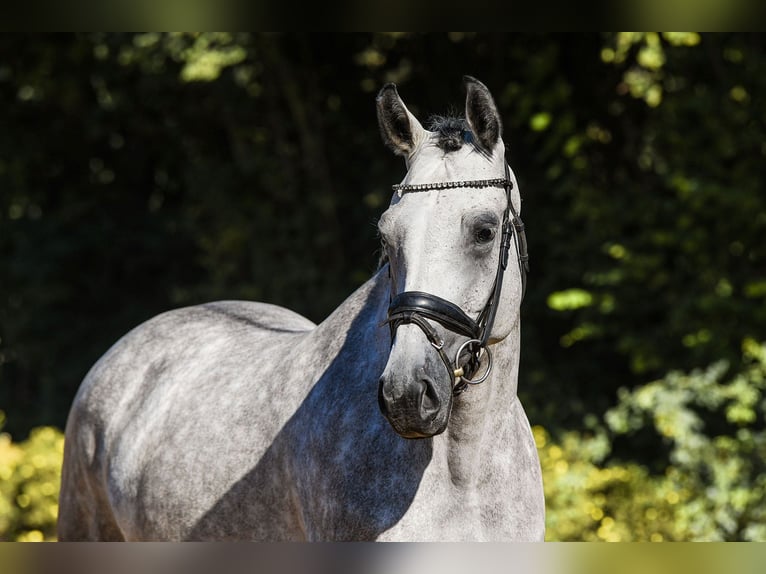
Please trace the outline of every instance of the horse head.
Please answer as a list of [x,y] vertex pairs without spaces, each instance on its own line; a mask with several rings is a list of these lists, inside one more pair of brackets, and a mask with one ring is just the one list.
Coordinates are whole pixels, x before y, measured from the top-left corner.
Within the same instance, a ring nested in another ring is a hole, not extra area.
[[[390,303],[387,320],[391,333],[391,348],[388,361],[379,381],[379,406],[396,432],[406,438],[430,437],[445,431],[458,394],[474,383],[483,382],[491,372],[491,346],[508,336],[517,323],[526,263],[526,247],[519,213],[520,199],[514,176],[506,164],[501,121],[490,91],[476,79],[465,76],[466,98],[465,118],[436,118],[426,130],[407,108],[392,83],[383,87],[377,98],[377,111],[381,134],[387,146],[406,160],[407,172],[402,183],[394,186],[395,192],[389,207],[378,221],[390,278]],[[520,264],[507,264],[512,243]]]

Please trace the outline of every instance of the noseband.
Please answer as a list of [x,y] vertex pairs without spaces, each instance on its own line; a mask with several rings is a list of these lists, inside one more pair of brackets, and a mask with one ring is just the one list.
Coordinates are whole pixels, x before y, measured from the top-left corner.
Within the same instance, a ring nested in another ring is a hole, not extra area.
[[[403,193],[458,188],[481,188],[496,187],[505,188],[507,203],[503,218],[499,261],[492,291],[486,305],[475,321],[455,304],[432,294],[416,291],[406,291],[393,296],[388,309],[388,316],[385,322],[389,324],[392,343],[398,326],[405,324],[415,324],[423,331],[431,344],[438,352],[450,375],[454,379],[453,394],[458,395],[471,384],[480,384],[486,380],[492,369],[492,356],[488,344],[499,303],[504,274],[507,267],[512,237],[514,241],[522,283],[522,300],[526,290],[526,277],[529,270],[529,259],[524,224],[513,206],[511,195],[513,187],[507,162],[504,178],[420,184],[398,184],[391,187],[400,197]],[[435,321],[449,330],[469,339],[459,347],[453,363],[444,350],[444,341],[429,320]],[[484,374],[472,379],[479,368],[483,351],[487,354],[488,362]],[[468,358],[462,358],[467,351]]]

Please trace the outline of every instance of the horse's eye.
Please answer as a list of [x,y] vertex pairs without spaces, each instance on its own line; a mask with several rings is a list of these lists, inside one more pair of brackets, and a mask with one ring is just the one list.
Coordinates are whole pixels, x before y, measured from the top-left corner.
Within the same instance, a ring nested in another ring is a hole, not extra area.
[[494,239],[495,235],[494,229],[490,228],[480,228],[476,233],[476,242],[480,244],[485,244],[490,242]]

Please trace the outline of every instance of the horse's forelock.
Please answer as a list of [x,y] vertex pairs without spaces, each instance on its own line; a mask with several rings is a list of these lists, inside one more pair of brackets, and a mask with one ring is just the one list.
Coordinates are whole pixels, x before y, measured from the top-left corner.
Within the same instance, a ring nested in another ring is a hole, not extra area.
[[437,144],[440,148],[447,152],[459,150],[465,143],[473,143],[473,135],[464,117],[450,116],[437,116],[430,117],[428,124],[427,130],[435,133],[438,137]]

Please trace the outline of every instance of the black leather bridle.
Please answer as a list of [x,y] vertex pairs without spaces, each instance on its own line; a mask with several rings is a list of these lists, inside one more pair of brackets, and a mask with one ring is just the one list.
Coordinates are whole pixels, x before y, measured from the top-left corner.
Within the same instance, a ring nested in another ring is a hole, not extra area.
[[[488,344],[499,303],[504,274],[508,264],[511,242],[514,238],[522,284],[522,300],[525,294],[529,260],[524,225],[512,202],[511,191],[513,187],[509,167],[506,162],[504,178],[418,184],[398,184],[391,187],[398,194],[457,188],[479,188],[498,187],[505,188],[507,203],[503,218],[501,241],[498,266],[492,292],[484,308],[475,321],[453,303],[437,296],[419,291],[405,291],[394,296],[390,302],[387,319],[383,322],[389,324],[392,344],[397,328],[404,324],[415,324],[420,328],[437,351],[454,381],[453,394],[457,395],[466,389],[469,384],[479,384],[486,380],[492,368],[492,357]],[[454,362],[450,360],[444,349],[444,341],[429,320],[437,322],[447,329],[468,338],[457,351]],[[481,364],[482,352],[486,352],[488,360],[486,370],[481,376],[471,379]]]

